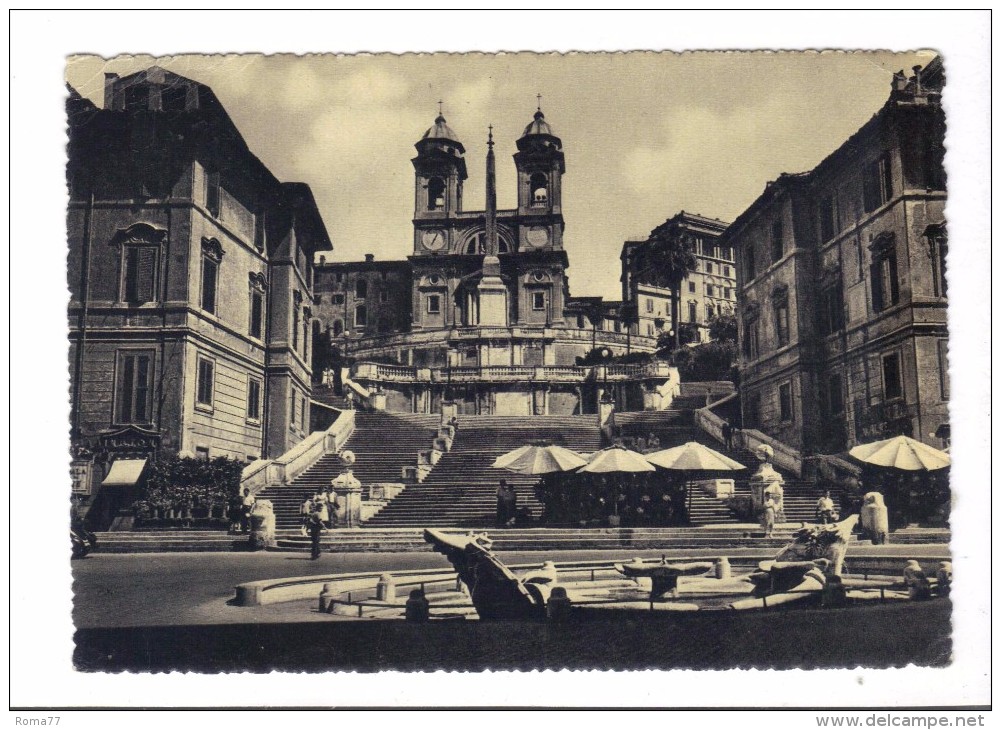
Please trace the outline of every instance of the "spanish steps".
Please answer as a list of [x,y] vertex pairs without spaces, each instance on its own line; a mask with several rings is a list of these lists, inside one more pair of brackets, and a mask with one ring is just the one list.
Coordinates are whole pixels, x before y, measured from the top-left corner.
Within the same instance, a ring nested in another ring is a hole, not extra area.
[[533,488],[539,477],[524,476],[489,468],[498,456],[529,443],[553,443],[578,452],[593,452],[603,447],[596,415],[576,416],[477,416],[463,415],[460,420],[451,450],[443,456],[423,483],[410,486],[366,523],[366,527],[469,526],[483,527],[493,524],[496,511],[496,493],[499,480],[504,477],[518,494],[518,507],[527,509],[534,519],[541,515],[542,507],[535,497]]
[[[355,428],[343,449],[354,452],[355,462],[351,470],[363,486],[363,497],[367,497],[369,485],[383,482],[402,483],[402,468],[416,465],[418,451],[430,449],[436,436],[440,419],[439,415],[403,414],[357,411],[355,415]],[[329,454],[322,457],[288,485],[270,487],[257,496],[273,501],[276,517],[277,529],[297,527],[301,524],[300,506],[304,500],[326,487],[346,468],[339,454]]]

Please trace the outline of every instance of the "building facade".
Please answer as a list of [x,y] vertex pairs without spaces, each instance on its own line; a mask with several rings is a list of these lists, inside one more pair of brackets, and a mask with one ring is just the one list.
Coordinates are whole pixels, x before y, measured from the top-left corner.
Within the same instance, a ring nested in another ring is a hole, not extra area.
[[948,243],[945,220],[944,119],[940,101],[944,78],[939,58],[909,77],[896,73],[888,101],[866,125],[809,173],[780,176],[726,231],[722,242],[737,251],[741,395],[744,426],[759,429],[807,454],[840,452],[853,445],[903,433],[938,447],[948,422],[947,316],[946,258]]
[[303,438],[309,423],[313,257],[332,248],[309,187],[298,183],[280,183],[251,152],[209,87],[155,67],[126,77],[108,74],[103,109],[72,92],[69,102],[68,233],[69,321],[73,449],[79,492],[94,493],[116,459],[150,459],[163,451],[207,458],[225,456],[245,461],[278,456]]
[[[692,243],[696,259],[696,268],[688,274],[682,284],[679,296],[680,310],[677,322],[689,331],[695,342],[704,342],[709,339],[708,325],[717,315],[734,313],[736,306],[736,270],[732,246],[722,244],[720,239],[728,224],[723,221],[681,211],[664,223],[670,236],[688,237]],[[671,330],[671,289],[643,282],[638,270],[637,252],[646,244],[648,240],[632,240],[624,243],[621,254],[623,301],[634,303],[635,330],[637,334],[656,337]]]
[[[437,412],[443,400],[454,403],[459,413],[491,413],[515,415],[594,412],[601,387],[573,368],[591,350],[602,346],[611,354],[655,350],[657,335],[623,328],[622,304],[602,302],[599,298],[570,298],[562,207],[562,176],[567,172],[562,143],[539,109],[516,142],[517,209],[498,210],[496,203],[494,138],[490,130],[486,163],[486,204],[482,210],[466,210],[462,185],[468,177],[464,146],[441,114],[415,145],[417,153],[413,160],[415,187],[412,252],[406,260],[319,263],[315,295],[319,347],[328,347],[356,362],[353,378],[385,395],[388,410]],[[619,397],[642,405],[641,384],[634,393]],[[544,368],[563,368],[555,381]]]

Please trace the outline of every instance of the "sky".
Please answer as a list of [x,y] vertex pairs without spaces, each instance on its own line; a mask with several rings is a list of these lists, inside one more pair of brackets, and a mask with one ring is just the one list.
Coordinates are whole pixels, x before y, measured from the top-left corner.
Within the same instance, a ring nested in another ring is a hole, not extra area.
[[483,210],[487,126],[492,123],[496,142],[498,207],[516,207],[515,142],[536,111],[538,93],[546,119],[563,142],[567,168],[563,180],[564,245],[569,257],[571,294],[620,298],[619,254],[623,241],[642,237],[681,209],[730,222],[743,211],[779,173],[809,171],[867,121],[886,102],[893,72],[929,62],[931,53],[757,52],[656,53],[654,52],[576,54],[242,55],[102,58],[76,55],[67,62],[66,81],[100,106],[105,71],[127,74],[155,64],[211,86],[253,151],[279,179],[310,184],[334,245],[333,260],[350,261],[372,252],[378,259],[401,259],[411,253],[414,198],[413,145],[433,123],[441,99],[445,117],[465,147],[469,177],[463,190],[466,209]]

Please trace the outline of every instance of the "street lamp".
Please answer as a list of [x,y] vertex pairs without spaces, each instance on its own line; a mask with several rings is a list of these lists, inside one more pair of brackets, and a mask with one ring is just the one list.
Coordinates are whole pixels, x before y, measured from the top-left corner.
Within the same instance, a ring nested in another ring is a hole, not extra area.
[[603,387],[603,393],[602,398],[606,403],[612,399],[609,395],[607,384],[607,374],[608,362],[612,356],[612,352],[608,347],[604,347],[600,352],[602,359]]

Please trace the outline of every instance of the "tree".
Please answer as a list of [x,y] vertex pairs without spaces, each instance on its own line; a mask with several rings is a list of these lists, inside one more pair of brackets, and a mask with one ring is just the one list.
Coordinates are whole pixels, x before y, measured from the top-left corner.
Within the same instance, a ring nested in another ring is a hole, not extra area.
[[590,302],[585,311],[585,315],[591,323],[592,329],[592,350],[596,348],[596,332],[599,325],[603,322],[605,310],[603,302],[599,300]]
[[708,324],[710,338],[716,341],[737,341],[737,325],[736,316],[732,313],[722,313],[716,315]]
[[671,295],[671,328],[674,333],[676,349],[681,343],[679,321],[681,285],[690,272],[696,269],[695,245],[693,237],[686,231],[678,231],[667,222],[654,229],[646,243],[635,250],[636,282],[670,289]]
[[636,304],[632,302],[624,302],[620,309],[619,318],[625,328],[627,336],[627,356],[631,351],[631,329],[638,321],[638,308]]

